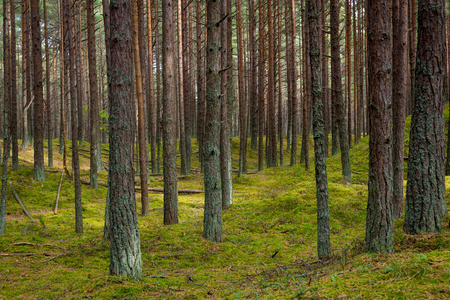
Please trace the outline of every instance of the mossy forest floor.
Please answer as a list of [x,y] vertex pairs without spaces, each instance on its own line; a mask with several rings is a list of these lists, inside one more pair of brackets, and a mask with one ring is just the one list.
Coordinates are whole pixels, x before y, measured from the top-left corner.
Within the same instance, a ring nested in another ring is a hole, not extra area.
[[[53,208],[61,175],[62,159],[58,152],[58,140],[54,141],[55,167],[47,170],[45,183],[33,181],[33,153],[31,147],[27,149],[20,148],[20,171],[9,170],[9,179],[19,196],[38,224],[34,224],[24,215],[8,189],[6,235],[0,237],[0,299],[287,299],[303,298],[308,299],[439,299],[450,298],[450,243],[449,216],[444,218],[441,233],[409,236],[402,232],[402,220],[395,221],[395,254],[389,255],[364,254],[365,221],[367,197],[368,137],[351,149],[353,184],[348,186],[342,184],[339,154],[328,159],[328,174],[333,258],[327,261],[318,261],[316,251],[316,207],[313,157],[311,156],[311,170],[305,171],[304,165],[277,167],[239,178],[233,177],[235,193],[233,206],[223,214],[223,243],[211,243],[202,238],[204,194],[179,195],[179,225],[163,226],[163,194],[150,194],[150,216],[138,216],[143,264],[143,280],[109,276],[109,244],[103,240],[103,231],[106,188],[91,189],[85,184],[82,188],[84,234],[76,234],[74,226],[74,193],[72,183],[64,177],[58,213],[53,215]],[[197,154],[193,154],[193,173],[179,180],[179,188],[203,189],[203,178],[199,171]],[[257,153],[249,149],[248,154],[249,173],[257,169]],[[89,180],[87,152],[82,152],[82,180]],[[237,169],[238,139],[233,139],[233,166]],[[152,177],[151,187],[163,187],[160,177]],[[99,177],[99,182],[106,182],[107,173],[103,170]],[[137,191],[138,211],[140,211],[140,199]],[[289,154],[285,152],[285,162],[289,162]],[[85,142],[82,149],[89,149]]]

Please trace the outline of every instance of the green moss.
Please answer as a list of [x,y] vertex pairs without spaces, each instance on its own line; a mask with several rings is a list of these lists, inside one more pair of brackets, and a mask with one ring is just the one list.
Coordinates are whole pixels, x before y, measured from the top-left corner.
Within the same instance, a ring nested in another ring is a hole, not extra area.
[[[327,159],[332,251],[334,260],[326,263],[316,262],[317,245],[316,204],[314,171],[305,171],[303,166],[270,168],[255,174],[247,174],[240,178],[234,177],[234,203],[223,215],[223,244],[211,243],[202,238],[204,194],[179,195],[179,225],[163,226],[163,194],[149,194],[150,216],[138,216],[144,279],[138,280],[109,276],[109,244],[103,241],[103,230],[106,188],[101,186],[95,190],[86,185],[82,186],[84,234],[74,235],[74,185],[64,176],[58,214],[52,212],[61,174],[62,156],[54,151],[54,172],[46,172],[46,183],[34,182],[32,164],[33,150],[20,148],[20,167],[18,171],[9,170],[10,180],[27,208],[40,225],[36,225],[24,216],[8,190],[6,234],[0,240],[0,254],[25,253],[46,253],[50,255],[14,256],[0,256],[0,299],[27,298],[160,299],[242,299],[246,297],[253,299],[337,298],[346,294],[348,299],[361,297],[373,299],[404,298],[418,299],[449,297],[448,288],[450,281],[450,232],[446,224],[441,233],[411,238],[402,232],[402,219],[395,222],[395,255],[364,255],[365,215],[367,201],[368,137],[350,150],[353,185],[343,186],[339,154]],[[203,180],[196,152],[198,148],[197,140],[193,139],[192,173],[178,182],[180,188],[203,189]],[[89,159],[80,155],[81,179],[89,181]],[[248,149],[249,173],[257,170],[257,152]],[[237,169],[239,139],[233,140],[233,168]],[[98,181],[106,183],[107,173],[101,170]],[[164,183],[153,180],[150,187],[162,187]],[[136,193],[137,211],[140,211],[140,194]],[[13,245],[20,242],[43,245]],[[285,161],[289,161],[289,154],[285,152]],[[71,171],[70,154],[67,163]],[[103,159],[107,164],[107,156],[103,154]],[[83,149],[90,149],[86,142]],[[54,141],[55,151],[59,144]],[[448,224],[448,215],[443,223]]]

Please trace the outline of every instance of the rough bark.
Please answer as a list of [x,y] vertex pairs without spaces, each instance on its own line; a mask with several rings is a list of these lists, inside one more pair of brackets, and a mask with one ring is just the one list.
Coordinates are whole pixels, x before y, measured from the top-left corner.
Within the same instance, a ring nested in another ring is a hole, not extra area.
[[277,52],[278,60],[277,64],[278,70],[278,129],[279,156],[280,158],[280,166],[284,166],[283,131],[283,105],[282,88],[281,55],[281,29],[282,31],[281,22],[281,8],[280,1],[276,1],[277,9]]
[[419,1],[418,14],[418,39],[414,89],[415,87],[411,125],[408,167],[404,231],[409,234],[418,234],[422,232],[438,232],[441,228],[441,217],[447,213],[445,187],[444,163],[445,149],[444,117],[443,113],[444,95],[445,53],[445,6],[443,0],[425,0]]
[[178,201],[176,165],[176,95],[176,50],[174,44],[175,38],[174,17],[173,19],[174,5],[174,0],[163,0],[162,5],[162,19],[163,33],[162,50],[162,63],[163,97],[162,101],[163,105],[162,131],[163,137],[163,162],[164,184],[164,224],[169,225],[178,223]]
[[207,112],[205,126],[204,153],[204,174],[205,196],[204,221],[203,237],[209,241],[218,242],[222,242],[222,209],[221,192],[220,155],[220,93],[220,29],[219,22],[221,18],[220,9],[222,1],[211,0],[207,0],[206,4],[207,8],[207,43],[206,47],[207,51],[206,62],[206,110]]
[[110,236],[111,240],[110,249],[110,275],[142,278],[142,265],[135,199],[133,158],[134,154],[133,143],[135,128],[135,118],[133,100],[132,79],[133,75],[132,52],[131,11],[131,2],[127,0],[118,0],[110,3],[110,18],[112,26],[111,33],[112,38],[110,46],[111,54],[111,67],[113,71],[109,85],[110,91],[110,155],[108,189],[110,205]]
[[368,48],[369,120],[369,178],[368,187],[369,191],[366,221],[366,248],[367,252],[384,253],[392,253],[394,248],[392,205],[392,123],[391,96],[392,91],[391,80],[391,19],[384,17],[390,13],[389,8],[390,0],[370,0],[368,4]]
[[392,101],[393,123],[393,218],[401,218],[403,209],[403,185],[404,163],[405,116],[406,112],[405,109],[408,83],[407,76],[407,0],[393,0],[392,26],[393,30],[392,65],[393,70],[392,83]]
[[335,121],[338,125],[340,149],[341,149],[341,157],[343,180],[344,184],[351,184],[351,171],[349,153],[349,147],[347,133],[347,127],[345,121],[345,108],[342,90],[340,55],[339,32],[339,2],[336,0],[331,0],[331,13],[330,17],[331,35],[331,54],[332,58],[331,61],[332,83],[332,101],[335,113]]
[[44,122],[44,105],[43,90],[42,67],[41,40],[40,29],[40,22],[39,5],[38,0],[31,0],[31,29],[32,33],[33,77],[34,105],[34,179],[41,182],[45,182],[45,173],[43,144]]
[[319,10],[317,0],[307,0],[307,12],[310,32],[309,37],[310,50],[309,54],[310,58],[311,76],[311,86],[313,110],[313,124],[314,140],[315,162],[316,191],[317,203],[317,222],[318,234],[317,239],[318,255],[319,259],[325,259],[331,257],[330,226],[328,200],[327,173],[326,167],[325,138],[323,115],[323,106],[321,94],[322,93],[321,80],[320,48],[319,23]]

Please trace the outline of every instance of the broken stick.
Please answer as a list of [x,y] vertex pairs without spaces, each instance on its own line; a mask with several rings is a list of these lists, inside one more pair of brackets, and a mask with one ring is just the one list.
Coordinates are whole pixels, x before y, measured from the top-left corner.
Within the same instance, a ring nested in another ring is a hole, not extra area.
[[54,214],[56,215],[57,214],[59,201],[61,188],[64,174],[65,171],[63,169],[61,176],[59,185],[57,195],[55,202]]
[[11,190],[14,197],[21,207],[23,211],[36,225],[38,224],[32,217],[29,213],[20,199],[18,195],[14,189],[12,184],[13,183],[9,182],[10,184]]

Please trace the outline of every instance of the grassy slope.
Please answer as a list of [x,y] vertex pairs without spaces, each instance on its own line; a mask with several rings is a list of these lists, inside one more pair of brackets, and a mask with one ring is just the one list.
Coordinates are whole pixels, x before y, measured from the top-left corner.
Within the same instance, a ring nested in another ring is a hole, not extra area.
[[[331,157],[328,161],[332,242],[334,258],[327,262],[318,262],[316,256],[316,233],[315,183],[313,170],[305,171],[303,166],[274,168],[240,178],[234,178],[234,204],[224,215],[224,242],[220,244],[209,243],[201,237],[203,218],[203,195],[180,195],[180,225],[163,227],[163,199],[161,194],[151,194],[150,215],[139,219],[144,271],[144,279],[136,280],[108,276],[109,246],[102,239],[102,234],[106,188],[91,190],[87,185],[82,188],[84,226],[85,234],[74,234],[73,187],[65,177],[61,193],[60,210],[56,216],[52,212],[61,173],[47,173],[47,183],[33,182],[32,150],[21,149],[21,170],[16,172],[10,171],[10,179],[22,200],[40,225],[35,225],[21,213],[20,208],[9,193],[7,205],[7,235],[0,237],[0,299],[33,298],[146,299],[197,299],[214,298],[240,299],[244,298],[285,299],[300,297],[311,298],[356,298],[379,299],[384,298],[425,299],[450,297],[450,232],[446,216],[441,234],[429,234],[415,237],[403,235],[400,220],[395,225],[396,253],[391,255],[364,255],[365,211],[367,198],[368,142],[367,137],[351,150],[353,186],[341,185],[340,156]],[[202,178],[198,172],[179,181],[179,187],[202,189]],[[257,154],[249,149],[249,169],[256,169]],[[82,156],[83,179],[88,180],[88,160]],[[235,168],[237,165],[238,139],[233,141]],[[55,170],[61,167],[61,157],[57,153]],[[16,253],[39,253],[31,256],[12,255]],[[106,182],[106,172],[101,172],[100,181]],[[194,156],[193,169],[199,169],[198,162]],[[13,245],[21,242],[33,243],[38,245]],[[162,182],[153,182],[150,186],[162,186]]]

